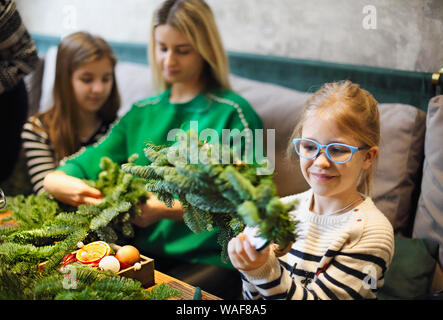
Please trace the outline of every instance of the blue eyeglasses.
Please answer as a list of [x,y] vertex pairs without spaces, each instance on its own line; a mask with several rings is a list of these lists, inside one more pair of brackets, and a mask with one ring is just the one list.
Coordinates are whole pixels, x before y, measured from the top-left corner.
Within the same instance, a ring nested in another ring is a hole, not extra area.
[[346,144],[338,143],[331,143],[327,145],[322,145],[315,141],[310,139],[293,139],[293,143],[295,148],[296,153],[301,157],[307,159],[313,159],[317,157],[323,147],[325,150],[326,157],[331,161],[338,164],[342,164],[347,162],[351,160],[354,153],[360,150],[368,149],[370,147],[359,147],[351,146]]

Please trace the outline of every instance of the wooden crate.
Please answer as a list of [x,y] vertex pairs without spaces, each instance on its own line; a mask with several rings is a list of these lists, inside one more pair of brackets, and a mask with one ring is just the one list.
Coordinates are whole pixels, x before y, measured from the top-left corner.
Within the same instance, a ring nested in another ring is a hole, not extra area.
[[[155,284],[154,275],[154,260],[145,256],[140,255],[141,259],[140,263],[141,267],[139,270],[135,270],[134,266],[124,269],[120,270],[117,274],[125,277],[130,278],[137,280],[141,282],[143,287],[147,288]],[[115,244],[109,244],[115,252],[121,247]]]
[[[117,275],[137,280],[141,283],[143,288],[147,288],[152,286],[155,284],[154,271],[154,260],[145,256],[140,255],[140,260],[141,268],[137,270],[134,266],[129,267],[125,269],[120,270]],[[46,261],[39,264],[39,269],[41,273],[45,265],[48,262]],[[113,250],[116,251],[121,247],[117,245],[112,243],[110,245]]]

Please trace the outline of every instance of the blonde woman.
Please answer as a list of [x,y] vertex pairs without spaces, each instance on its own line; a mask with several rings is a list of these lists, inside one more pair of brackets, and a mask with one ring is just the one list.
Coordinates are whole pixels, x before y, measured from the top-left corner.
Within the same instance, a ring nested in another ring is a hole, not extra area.
[[116,60],[111,48],[103,38],[84,32],[77,32],[63,38],[58,46],[54,86],[53,91],[54,103],[48,111],[34,115],[25,123],[22,133],[23,146],[27,162],[28,170],[34,192],[38,194],[44,192],[43,181],[46,175],[54,170],[62,159],[76,152],[81,148],[97,142],[109,129],[112,123],[116,118],[120,103],[120,99],[114,72]]
[[299,237],[285,255],[278,257],[281,252],[274,252],[271,246],[259,251],[252,247],[248,237],[243,233],[229,242],[228,251],[232,264],[243,274],[243,294],[246,299],[368,299],[375,298],[377,290],[383,285],[384,275],[392,259],[394,248],[394,239],[392,226],[385,216],[376,207],[370,197],[372,168],[377,157],[380,137],[379,113],[376,100],[366,91],[348,81],[326,84],[308,100],[303,115],[291,138],[288,149],[290,156],[297,154],[300,158],[301,172],[311,188],[306,192],[282,198],[284,202],[298,200],[300,205],[290,214],[299,222],[296,230]]
[[[101,192],[86,185],[78,178],[96,179],[100,170],[99,165],[101,157],[106,156],[119,163],[124,163],[132,154],[137,153],[139,157],[136,163],[146,166],[149,162],[144,153],[145,143],[150,142],[159,145],[170,145],[174,141],[168,141],[168,133],[174,129],[188,130],[192,121],[198,124],[199,131],[209,128],[217,132],[221,138],[223,129],[262,129],[262,121],[246,100],[232,91],[228,81],[229,70],[226,55],[211,10],[203,0],[167,0],[154,13],[151,30],[150,53],[150,60],[157,88],[163,90],[157,95],[134,103],[131,109],[111,130],[108,136],[99,143],[82,151],[69,159],[65,164],[45,178],[44,185],[48,192],[61,201],[74,205],[100,202]],[[183,209],[177,201],[170,209],[153,195],[141,206],[142,214],[134,223],[140,227],[136,233],[135,245],[146,254],[173,257],[178,259],[215,265],[228,266],[219,259],[221,249],[217,242],[215,231],[198,234],[192,233],[183,222]]]

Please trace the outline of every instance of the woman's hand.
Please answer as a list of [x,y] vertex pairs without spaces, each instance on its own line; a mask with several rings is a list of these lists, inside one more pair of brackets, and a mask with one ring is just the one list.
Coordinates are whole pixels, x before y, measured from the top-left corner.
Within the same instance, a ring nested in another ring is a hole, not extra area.
[[267,261],[270,255],[271,246],[269,246],[260,251],[258,251],[251,245],[246,236],[242,232],[238,236],[230,240],[228,244],[228,254],[233,265],[237,270],[247,271],[259,268]]
[[68,175],[60,171],[53,171],[46,176],[44,180],[44,186],[45,190],[58,200],[73,206],[78,206],[82,204],[99,204],[102,200],[102,195],[101,191],[90,186],[80,179]]
[[183,221],[183,214],[184,212],[181,205],[179,201],[174,201],[172,208],[168,208],[165,203],[159,200],[154,194],[150,193],[149,198],[146,202],[140,205],[141,211],[140,215],[130,221],[137,226],[142,227],[146,227],[155,223],[162,219],[168,219],[178,221]]

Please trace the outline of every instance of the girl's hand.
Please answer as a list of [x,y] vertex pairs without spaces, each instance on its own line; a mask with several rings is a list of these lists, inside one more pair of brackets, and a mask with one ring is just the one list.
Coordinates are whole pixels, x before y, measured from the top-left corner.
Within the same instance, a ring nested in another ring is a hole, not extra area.
[[168,208],[165,203],[159,200],[154,194],[150,193],[148,200],[140,206],[141,211],[140,215],[130,221],[138,227],[146,227],[155,223],[162,219],[168,219],[178,221],[183,221],[183,216],[184,212],[181,205],[179,201],[174,201],[172,208]]
[[102,200],[102,195],[101,191],[90,186],[80,179],[68,175],[60,171],[53,171],[46,176],[44,180],[44,186],[45,190],[58,200],[73,206],[78,206],[82,204],[99,204]]
[[260,251],[258,251],[251,245],[246,236],[242,232],[238,236],[230,240],[228,244],[228,254],[230,258],[231,262],[236,269],[244,271],[248,271],[256,269],[262,266],[268,259],[270,255],[271,246],[269,246]]

